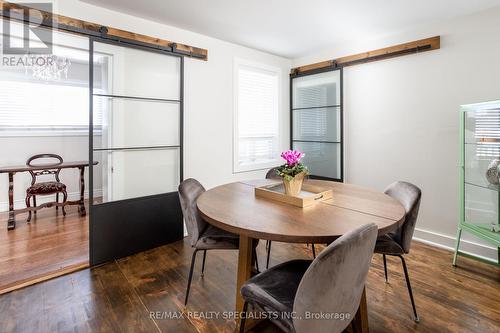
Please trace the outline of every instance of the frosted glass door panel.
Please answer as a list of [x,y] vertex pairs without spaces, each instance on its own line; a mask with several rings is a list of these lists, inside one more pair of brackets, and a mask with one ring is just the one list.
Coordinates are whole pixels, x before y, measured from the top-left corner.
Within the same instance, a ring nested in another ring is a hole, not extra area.
[[94,203],[101,203],[134,198],[176,191],[179,183],[180,171],[179,148],[174,149],[133,150],[103,151],[94,152],[94,161],[98,162],[105,176],[107,186],[102,189],[102,198],[95,198]]
[[95,43],[94,50],[94,60],[100,65],[94,67],[94,77],[96,82],[102,82],[102,93],[111,95],[176,100],[180,100],[180,58],[152,52],[140,50],[132,48],[100,43]]
[[293,142],[293,148],[305,153],[305,156],[303,162],[309,169],[312,175],[313,175],[337,179],[341,179],[341,145],[337,143],[300,142]]
[[292,147],[304,152],[306,156],[304,161],[311,171],[311,176],[343,181],[341,146],[342,148],[342,108],[341,101],[342,69],[321,73],[295,77],[292,76],[292,108],[291,112],[292,124]]
[[94,125],[94,136],[102,136],[101,142],[94,141],[94,149],[102,149],[132,147],[137,147],[178,146],[180,143],[180,107],[179,103],[175,103],[163,102],[155,100],[143,100],[94,96],[94,111],[98,108],[102,111],[100,128]]
[[331,108],[317,108],[293,110],[293,140],[308,141],[317,141],[340,142],[340,107],[333,107]]
[[100,190],[94,190],[94,204],[104,203],[173,192],[177,191],[181,173],[181,132],[180,128],[181,118],[180,84],[181,80],[181,61],[179,57],[112,44],[101,43],[96,41],[94,45],[93,98],[92,108],[93,112],[93,155],[98,164],[94,169],[94,184],[99,180],[102,185]]
[[302,108],[318,107],[335,106],[340,105],[340,71],[337,70],[323,73],[296,78],[293,79],[292,93],[293,95],[293,109]]

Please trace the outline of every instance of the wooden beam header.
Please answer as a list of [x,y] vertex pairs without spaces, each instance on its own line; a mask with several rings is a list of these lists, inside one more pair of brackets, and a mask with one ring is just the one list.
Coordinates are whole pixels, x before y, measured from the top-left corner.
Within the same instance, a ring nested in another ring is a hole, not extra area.
[[36,9],[29,11],[30,14],[26,17],[23,15],[24,11],[30,8],[18,4],[0,0],[0,17],[6,19],[24,22],[34,22],[43,26],[63,31],[90,36],[95,36],[111,40],[118,39],[125,41],[129,41],[133,43],[156,47],[163,50],[177,54],[203,60],[208,60],[208,51],[205,49],[148,36],[97,24],[81,20]]
[[297,75],[302,73],[330,68],[343,67],[381,60],[405,55],[438,49],[440,48],[440,36],[436,36],[434,37],[428,38],[401,44],[380,49],[339,58],[293,68],[291,71],[291,75]]

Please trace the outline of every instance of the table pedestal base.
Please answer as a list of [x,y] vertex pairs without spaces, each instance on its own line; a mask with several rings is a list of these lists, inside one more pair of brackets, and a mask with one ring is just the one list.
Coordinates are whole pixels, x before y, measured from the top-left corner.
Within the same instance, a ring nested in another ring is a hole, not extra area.
[[351,323],[354,332],[356,333],[358,332],[367,333],[369,332],[368,317],[367,305],[366,292],[366,286],[363,290],[363,291],[358,310],[354,318]]

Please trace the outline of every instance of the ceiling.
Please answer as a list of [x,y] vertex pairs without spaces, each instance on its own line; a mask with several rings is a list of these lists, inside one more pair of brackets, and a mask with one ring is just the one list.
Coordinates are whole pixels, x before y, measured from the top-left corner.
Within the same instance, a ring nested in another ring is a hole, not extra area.
[[473,13],[500,5],[500,0],[140,0],[80,0],[88,3],[141,17],[271,53],[290,58],[295,58],[339,44],[361,39],[370,40],[381,36],[406,30],[414,27]]

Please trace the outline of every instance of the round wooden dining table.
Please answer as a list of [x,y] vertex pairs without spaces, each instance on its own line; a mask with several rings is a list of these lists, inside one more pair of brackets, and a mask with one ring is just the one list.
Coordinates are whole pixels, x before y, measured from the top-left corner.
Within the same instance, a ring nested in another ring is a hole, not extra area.
[[[404,222],[405,209],[398,201],[383,193],[350,184],[319,180],[305,180],[305,183],[332,190],[333,194],[331,199],[319,201],[313,206],[303,208],[276,201],[255,196],[255,187],[270,185],[280,180],[261,179],[231,183],[216,187],[205,192],[198,198],[197,205],[200,214],[209,223],[220,228],[240,235],[236,296],[236,312],[242,311],[244,301],[240,293],[241,286],[251,277],[253,260],[252,241],[257,239],[293,243],[329,243],[346,233],[364,224],[375,223],[378,227],[379,236],[395,230]],[[364,333],[369,331],[366,298],[366,292],[364,290],[358,311],[352,323],[355,331]]]

